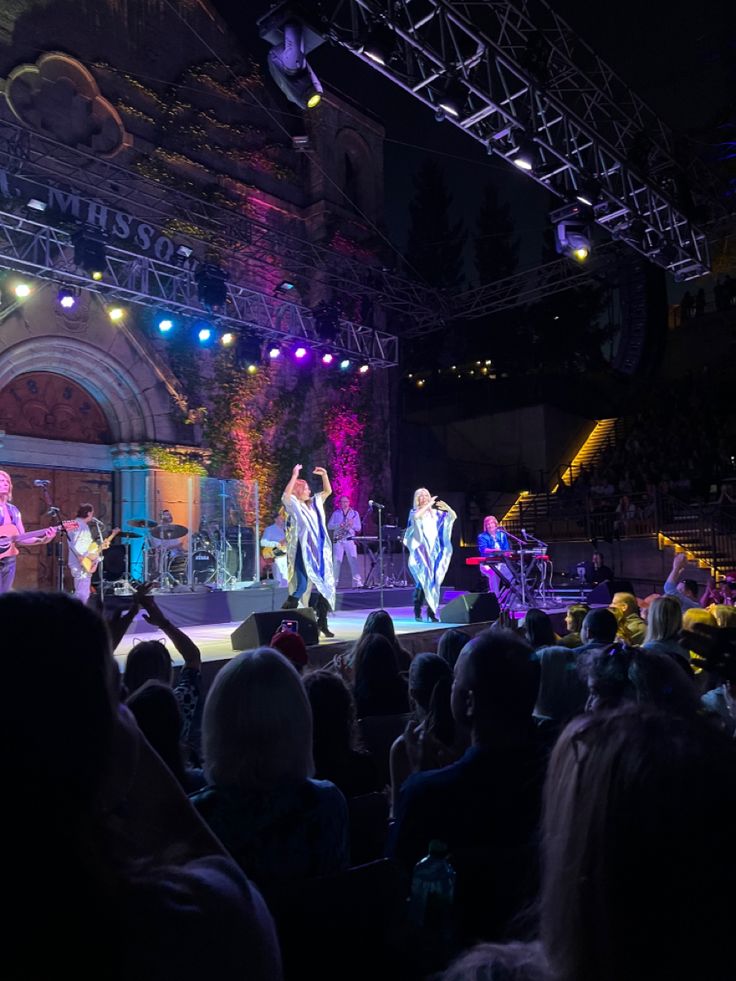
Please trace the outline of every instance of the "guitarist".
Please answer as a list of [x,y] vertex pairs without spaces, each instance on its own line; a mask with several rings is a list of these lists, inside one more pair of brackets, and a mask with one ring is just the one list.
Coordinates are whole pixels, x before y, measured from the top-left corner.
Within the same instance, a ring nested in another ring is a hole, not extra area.
[[98,543],[93,540],[90,526],[95,518],[93,505],[88,503],[80,505],[76,516],[77,528],[68,532],[69,549],[68,564],[74,580],[74,594],[85,605],[90,597],[91,581],[101,558],[101,554],[110,544],[119,529],[115,529],[107,539]]
[[267,560],[273,560],[273,576],[280,586],[288,586],[287,553],[285,519],[285,510],[281,508],[274,520],[273,524],[267,527],[262,534],[260,544],[262,548],[262,557]]
[[[0,538],[7,525],[6,534],[26,535],[19,508],[11,503],[13,486],[11,478],[8,472],[0,469]],[[15,576],[17,551],[12,555],[5,558],[0,558],[0,595],[11,590]],[[57,532],[57,528],[49,528],[39,531],[38,535],[25,539],[23,544],[41,544],[53,540]]]

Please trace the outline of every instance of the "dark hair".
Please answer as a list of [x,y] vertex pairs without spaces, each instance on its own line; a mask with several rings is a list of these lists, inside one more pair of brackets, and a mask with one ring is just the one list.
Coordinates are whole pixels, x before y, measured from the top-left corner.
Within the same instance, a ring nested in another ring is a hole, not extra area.
[[451,711],[450,696],[452,682],[452,673],[446,662],[436,653],[420,653],[413,659],[409,674],[409,691],[411,696],[427,717],[427,729],[443,743],[448,746],[453,744],[455,732],[454,722]]
[[79,506],[76,516],[78,518],[84,518],[94,511],[94,506],[90,503],[84,503]]
[[[554,976],[570,981],[659,981],[699,977],[724,981],[733,976],[733,952],[723,939],[730,935],[732,911],[724,896],[731,895],[736,869],[733,835],[736,824],[736,747],[732,741],[697,717],[681,718],[648,706],[628,706],[618,710],[580,717],[565,728],[552,754],[546,780],[543,825],[543,880],[540,901],[541,938]],[[702,828],[708,847],[695,849],[688,830]],[[684,929],[683,910],[697,910],[697,929]]]
[[313,720],[313,742],[316,773],[323,772],[319,762],[325,757],[332,758],[346,754],[353,748],[355,721],[355,704],[349,688],[339,676],[328,670],[317,670],[304,676],[303,681],[312,710]]
[[551,619],[547,613],[537,608],[530,608],[525,615],[524,632],[526,638],[535,650],[542,647],[550,646],[556,644],[556,638]]
[[363,634],[355,647],[354,670],[354,684],[353,688],[358,716],[397,714],[408,711],[408,702],[405,683],[399,675],[395,651],[389,640],[380,633]]
[[452,628],[445,631],[440,638],[437,647],[437,654],[445,660],[451,671],[453,671],[459,655],[463,648],[470,640],[470,635],[456,628]]
[[171,684],[172,659],[165,645],[159,641],[152,640],[142,642],[133,646],[127,656],[123,678],[124,687],[128,695],[132,694],[147,681],[156,680]]
[[685,578],[683,582],[684,589],[686,590],[694,596],[697,597],[699,588],[699,584],[694,580],[689,578]]
[[395,653],[399,670],[407,670],[411,659],[401,646],[395,632],[395,626],[391,616],[385,609],[370,612],[364,624],[361,638],[371,634],[381,635],[390,641]]
[[148,741],[172,772],[182,787],[186,787],[186,779],[180,738],[181,732],[181,716],[176,697],[170,686],[163,682],[151,679],[147,681],[128,698],[126,704],[135,717],[139,727]]
[[651,703],[662,709],[686,716],[697,714],[700,705],[697,691],[692,681],[672,657],[653,651],[619,644],[590,651],[579,666],[582,676],[586,678],[590,694],[588,707],[596,709],[611,709],[630,701]]
[[488,629],[474,636],[463,650],[462,661],[467,667],[466,681],[475,694],[475,713],[474,725],[482,727],[485,723],[503,720],[515,722],[530,720],[537,696],[540,678],[540,666],[530,645],[519,635],[507,630],[494,630]]
[[566,612],[572,622],[572,632],[579,634],[585,617],[591,609],[586,603],[577,603],[569,605]]
[[618,624],[615,616],[608,608],[599,608],[586,613],[581,629],[586,631],[589,642],[598,642],[602,644],[612,643],[618,630]]

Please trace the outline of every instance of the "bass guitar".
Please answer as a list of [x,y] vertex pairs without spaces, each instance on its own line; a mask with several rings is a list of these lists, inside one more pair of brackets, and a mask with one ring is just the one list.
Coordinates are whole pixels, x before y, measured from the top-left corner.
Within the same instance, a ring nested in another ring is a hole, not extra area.
[[[19,533],[17,527],[9,522],[0,526],[0,560],[18,555],[18,545],[29,543],[35,538],[55,528],[55,526]],[[78,521],[71,520],[63,522],[63,527],[68,531],[78,529]]]

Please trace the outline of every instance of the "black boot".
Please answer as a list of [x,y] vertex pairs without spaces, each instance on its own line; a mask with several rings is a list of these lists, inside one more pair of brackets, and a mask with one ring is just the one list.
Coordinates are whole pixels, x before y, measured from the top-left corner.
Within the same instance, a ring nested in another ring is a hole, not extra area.
[[319,632],[324,636],[328,638],[332,638],[336,635],[329,629],[327,617],[330,607],[325,597],[319,596],[315,605],[315,609],[317,614],[317,624]]
[[414,617],[417,622],[422,622],[421,604],[416,602],[414,604]]
[[299,605],[299,601],[298,597],[289,595],[282,605],[281,609],[285,610],[296,609]]
[[435,614],[435,613],[431,608],[427,607],[427,622],[439,622],[439,620]]

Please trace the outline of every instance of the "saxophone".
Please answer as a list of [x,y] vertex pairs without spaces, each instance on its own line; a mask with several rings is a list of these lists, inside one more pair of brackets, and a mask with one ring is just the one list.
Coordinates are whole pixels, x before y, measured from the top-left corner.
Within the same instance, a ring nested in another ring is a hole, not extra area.
[[346,518],[333,530],[333,541],[338,542],[344,540],[352,535],[353,531],[351,522]]

